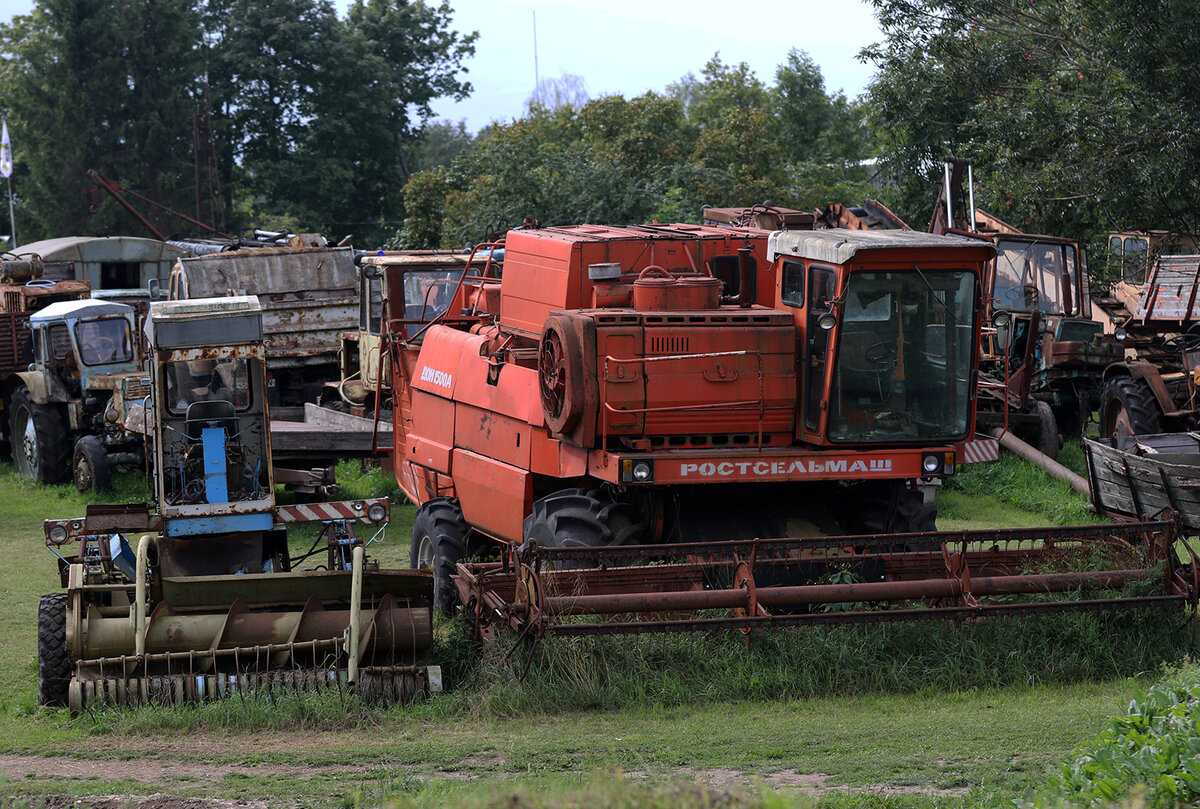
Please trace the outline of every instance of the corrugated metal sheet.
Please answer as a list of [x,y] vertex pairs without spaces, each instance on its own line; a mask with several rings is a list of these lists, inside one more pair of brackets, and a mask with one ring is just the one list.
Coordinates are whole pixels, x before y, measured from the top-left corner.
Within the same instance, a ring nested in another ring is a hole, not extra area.
[[1194,255],[1160,256],[1153,269],[1150,280],[1144,285],[1135,313],[1135,318],[1146,320],[1173,321],[1181,323],[1200,319],[1200,297],[1197,293],[1200,274],[1200,256]]

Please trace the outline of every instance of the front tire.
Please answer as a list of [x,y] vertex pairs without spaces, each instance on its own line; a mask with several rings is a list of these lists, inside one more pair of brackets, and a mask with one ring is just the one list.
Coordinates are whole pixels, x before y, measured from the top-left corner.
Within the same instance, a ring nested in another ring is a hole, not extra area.
[[630,503],[615,500],[602,490],[565,489],[542,498],[533,504],[533,510],[523,523],[524,543],[535,542],[541,547],[579,548],[634,544],[640,541],[645,531],[645,526]]
[[11,399],[12,416],[10,421],[13,460],[18,473],[47,484],[60,482],[68,476],[69,439],[62,413],[53,405],[42,405],[34,403],[28,389],[22,385],[16,388]]
[[70,675],[70,662],[66,642],[66,617],[67,597],[66,593],[54,593],[41,596],[38,614],[38,666],[37,671],[38,693],[38,704],[46,706],[62,706],[67,704]]
[[112,484],[112,472],[111,463],[102,440],[97,436],[83,436],[76,442],[73,457],[73,475],[75,486],[80,493],[89,494],[99,491],[108,491]]
[[453,615],[457,597],[451,578],[454,574],[457,563],[467,555],[467,539],[469,529],[462,515],[461,507],[456,499],[443,497],[428,500],[417,512],[412,531],[412,543],[410,549],[410,564],[413,569],[431,568],[434,576],[434,606],[446,615]]

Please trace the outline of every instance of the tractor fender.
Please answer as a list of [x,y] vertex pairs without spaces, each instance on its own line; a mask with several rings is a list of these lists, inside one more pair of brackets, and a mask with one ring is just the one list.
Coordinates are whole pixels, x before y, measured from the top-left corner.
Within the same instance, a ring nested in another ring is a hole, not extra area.
[[1146,360],[1128,360],[1123,362],[1111,364],[1104,372],[1103,381],[1106,385],[1111,379],[1124,376],[1143,381],[1154,396],[1160,410],[1165,414],[1176,410],[1177,406],[1166,387],[1158,367]]
[[43,405],[55,402],[66,403],[70,401],[70,396],[66,389],[58,379],[51,374],[35,371],[26,371],[15,374],[28,390],[33,403]]

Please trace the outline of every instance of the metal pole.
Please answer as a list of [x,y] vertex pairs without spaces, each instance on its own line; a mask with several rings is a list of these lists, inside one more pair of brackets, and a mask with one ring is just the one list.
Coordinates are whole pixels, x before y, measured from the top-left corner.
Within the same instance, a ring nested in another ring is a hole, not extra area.
[[12,246],[15,250],[18,244],[15,226],[15,217],[12,194],[11,187],[11,175],[7,178],[8,199],[10,211],[10,219]]
[[972,164],[968,161],[967,166],[968,177],[967,181],[969,201],[969,212],[970,220],[967,228],[972,232],[977,231],[974,199],[973,192],[973,179]]

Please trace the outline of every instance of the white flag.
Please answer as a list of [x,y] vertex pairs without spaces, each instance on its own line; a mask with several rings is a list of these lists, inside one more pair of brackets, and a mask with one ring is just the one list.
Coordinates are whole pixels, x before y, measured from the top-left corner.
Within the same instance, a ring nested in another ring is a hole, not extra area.
[[12,151],[6,121],[3,124],[2,136],[0,136],[0,176],[9,177],[12,175],[13,167],[13,162]]

